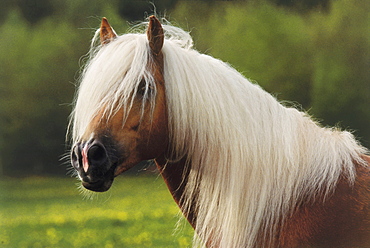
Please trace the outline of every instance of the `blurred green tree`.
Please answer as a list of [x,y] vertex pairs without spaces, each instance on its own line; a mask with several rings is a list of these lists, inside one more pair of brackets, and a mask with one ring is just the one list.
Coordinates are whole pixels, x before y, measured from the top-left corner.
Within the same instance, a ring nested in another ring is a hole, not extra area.
[[42,19],[53,14],[54,10],[52,3],[51,5],[51,0],[17,0],[17,4],[22,13],[23,16],[29,23],[34,24],[41,20]]
[[[112,23],[119,24],[123,27],[125,26],[115,10],[109,5],[91,5],[83,16],[77,15],[81,2],[71,1],[65,5],[61,5],[60,1],[55,1],[56,6],[62,7],[51,16],[32,24],[24,18],[22,11],[15,7],[7,14],[7,18],[0,28],[0,63],[3,65],[0,70],[0,166],[5,174],[10,175],[35,174],[65,174],[65,167],[61,166],[59,159],[66,149],[65,142],[65,134],[74,93],[77,74],[80,58],[87,53],[90,41],[95,29],[80,29],[89,25],[88,21],[97,26],[102,15],[109,15]],[[93,13],[99,17],[87,19]]]
[[71,97],[74,91],[73,85],[69,83],[73,76],[78,61],[70,61],[70,57],[76,57],[76,50],[70,49],[76,40],[71,29],[68,25],[47,20],[34,29],[28,28],[27,24],[16,11],[10,13],[7,21],[1,28],[2,35],[0,39],[1,46],[0,61],[4,66],[1,71],[1,87],[4,91],[1,101],[1,108],[0,115],[2,120],[1,127],[5,141],[1,150],[5,173],[9,173],[52,172],[59,169],[51,166],[57,164],[58,157],[64,152],[64,135],[69,109],[65,106],[59,106],[63,103],[71,102]]
[[316,116],[323,119],[325,124],[334,125],[339,121],[341,127],[357,130],[356,134],[361,137],[364,144],[370,145],[370,131],[369,127],[370,119],[370,33],[369,25],[370,21],[370,2],[365,0],[342,0],[334,2],[331,10],[330,15],[321,15],[315,14],[312,19],[313,23],[311,32],[315,45],[314,67],[312,101],[312,113]]
[[330,5],[331,1],[329,0],[293,0],[295,1],[289,0],[270,0],[270,1],[278,6],[282,6],[299,11],[300,12],[307,12],[313,10],[329,10]]
[[139,21],[149,15],[154,14],[160,14],[164,15],[168,11],[172,10],[178,1],[179,0],[162,0],[150,1],[144,0],[146,1],[136,0],[118,0],[118,10],[120,15],[125,19],[131,21]]

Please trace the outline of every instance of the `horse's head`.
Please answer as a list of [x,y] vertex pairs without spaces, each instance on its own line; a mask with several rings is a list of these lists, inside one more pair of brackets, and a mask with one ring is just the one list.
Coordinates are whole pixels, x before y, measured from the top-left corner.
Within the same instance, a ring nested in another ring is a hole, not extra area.
[[[145,59],[142,65],[127,65],[122,72],[111,69],[123,60],[133,63],[137,57],[143,56],[140,51],[128,51],[120,56],[120,51],[113,51],[114,44],[119,38],[104,17],[100,29],[101,48],[95,55],[85,70],[76,100],[76,104],[72,119],[74,143],[71,154],[71,161],[81,180],[84,187],[94,191],[105,191],[109,189],[113,181],[114,177],[131,168],[141,161],[155,158],[164,153],[167,147],[167,116],[163,72],[163,58],[162,49],[164,38],[162,26],[153,15],[149,20],[145,44],[146,52],[144,53]],[[125,44],[120,44],[115,47],[122,48]],[[115,86],[108,85],[100,86],[112,82]],[[133,70],[140,71],[140,73],[133,72]],[[89,115],[85,113],[95,111]],[[104,94],[109,91],[111,95]],[[121,57],[127,55],[127,59]],[[130,44],[131,48],[136,46]]]

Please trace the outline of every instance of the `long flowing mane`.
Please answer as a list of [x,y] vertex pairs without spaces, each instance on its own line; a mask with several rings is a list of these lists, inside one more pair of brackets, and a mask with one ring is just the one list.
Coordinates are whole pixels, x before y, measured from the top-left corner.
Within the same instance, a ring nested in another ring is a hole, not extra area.
[[[185,213],[194,208],[197,213],[196,232],[199,237],[194,245],[200,245],[199,240],[212,240],[221,247],[255,247],[259,239],[272,239],[278,227],[297,205],[305,201],[313,200],[318,194],[329,195],[333,190],[341,175],[344,175],[350,184],[354,182],[355,176],[354,162],[364,164],[359,154],[367,152],[355,140],[351,133],[334,129],[321,127],[306,114],[295,109],[284,106],[257,85],[250,82],[238,72],[226,63],[207,55],[201,54],[192,48],[192,39],[188,33],[173,26],[163,25],[166,37],[163,48],[164,64],[164,76],[168,109],[171,151],[168,160],[175,161],[186,158],[190,171],[182,202]],[[83,95],[76,103],[71,122],[74,128],[73,139],[77,142],[86,132],[86,128],[98,111],[104,108],[108,116],[123,107],[128,113],[137,89],[145,77],[146,89],[155,89],[155,84],[147,65],[151,60],[147,40],[145,34],[127,34],[118,37],[115,41],[101,48],[93,46],[91,57],[84,71],[78,94]],[[143,105],[147,103],[149,98],[143,97]]]

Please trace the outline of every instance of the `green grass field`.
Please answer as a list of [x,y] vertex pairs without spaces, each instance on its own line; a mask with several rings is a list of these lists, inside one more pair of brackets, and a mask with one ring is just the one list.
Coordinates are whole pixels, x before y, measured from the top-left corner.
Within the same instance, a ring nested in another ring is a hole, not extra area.
[[190,247],[193,233],[189,224],[182,219],[179,226],[175,225],[179,219],[179,209],[171,197],[161,177],[143,175],[133,176],[127,176],[117,177],[112,188],[106,193],[94,194],[92,198],[82,196],[76,186],[77,180],[72,178],[48,178],[0,179],[0,247],[86,247],[109,248],[114,247]]

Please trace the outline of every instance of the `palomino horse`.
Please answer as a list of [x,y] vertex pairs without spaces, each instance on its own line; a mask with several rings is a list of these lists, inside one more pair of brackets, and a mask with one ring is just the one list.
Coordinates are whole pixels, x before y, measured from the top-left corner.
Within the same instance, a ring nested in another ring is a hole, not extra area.
[[85,188],[101,192],[109,189],[115,177],[144,160],[154,160],[174,199],[195,230],[194,246],[222,247],[370,247],[370,157],[365,155],[368,151],[359,145],[349,132],[321,127],[305,114],[293,108],[282,106],[276,99],[256,85],[251,83],[227,64],[192,49],[192,40],[187,32],[169,25],[163,25],[151,15],[146,34],[126,34],[118,37],[105,18],[93,40],[89,60],[82,74],[71,122],[73,141],[71,160]]

